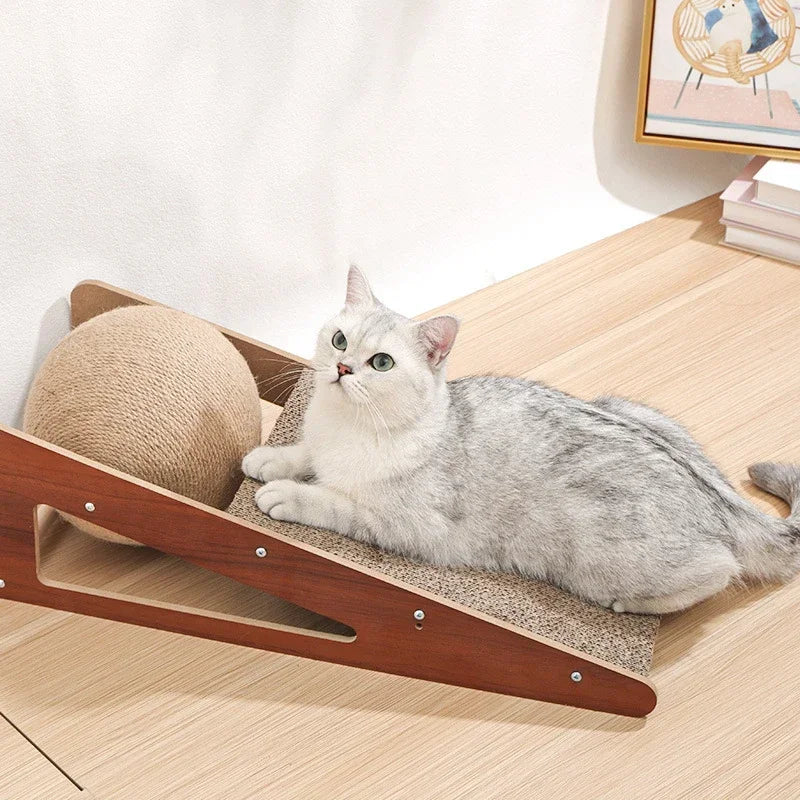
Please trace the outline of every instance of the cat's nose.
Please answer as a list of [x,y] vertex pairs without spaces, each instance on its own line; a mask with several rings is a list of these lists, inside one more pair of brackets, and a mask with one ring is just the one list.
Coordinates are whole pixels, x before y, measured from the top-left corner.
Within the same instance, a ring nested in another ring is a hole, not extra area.
[[353,370],[348,366],[340,362],[337,365],[337,370],[340,377],[347,374],[352,374]]

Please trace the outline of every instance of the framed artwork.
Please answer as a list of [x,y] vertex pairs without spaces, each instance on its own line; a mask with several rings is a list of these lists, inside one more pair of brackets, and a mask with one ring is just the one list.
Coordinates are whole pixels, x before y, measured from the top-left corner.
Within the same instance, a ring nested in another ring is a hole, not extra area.
[[647,0],[640,70],[636,141],[649,143],[758,154],[800,160],[800,52],[794,49],[796,27],[795,10],[800,11],[800,0],[794,8],[789,0]]

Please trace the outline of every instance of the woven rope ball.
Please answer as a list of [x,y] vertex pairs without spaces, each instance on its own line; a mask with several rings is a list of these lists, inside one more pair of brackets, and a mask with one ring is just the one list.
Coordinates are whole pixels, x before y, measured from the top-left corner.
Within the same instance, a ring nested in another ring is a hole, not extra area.
[[[243,357],[222,334],[207,322],[168,308],[133,306],[108,311],[76,327],[48,356],[33,382],[24,413],[25,432],[121,471],[219,509],[229,505],[241,480],[239,465],[244,454],[260,443],[261,409],[256,383]],[[131,540],[74,517],[63,515],[77,528],[106,540],[134,544]]]

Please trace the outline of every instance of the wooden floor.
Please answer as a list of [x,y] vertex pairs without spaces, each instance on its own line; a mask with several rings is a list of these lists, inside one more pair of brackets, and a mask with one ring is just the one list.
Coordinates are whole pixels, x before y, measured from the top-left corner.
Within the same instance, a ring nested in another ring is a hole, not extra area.
[[[79,784],[98,797],[118,800],[286,798],[603,798],[800,798],[800,579],[791,585],[731,591],[664,622],[657,644],[652,678],[659,690],[659,706],[647,720],[632,720],[361,671],[9,603],[0,603],[0,709]],[[769,511],[787,511],[746,482],[746,464],[766,458],[800,461],[800,269],[717,246],[720,209],[717,200],[705,200],[448,305],[465,323],[451,364],[451,376],[480,372],[533,376],[585,397],[614,391],[652,403],[686,422],[744,493]],[[0,798],[55,798],[53,766],[41,756],[38,774],[30,749],[5,746],[11,731],[0,731]]]

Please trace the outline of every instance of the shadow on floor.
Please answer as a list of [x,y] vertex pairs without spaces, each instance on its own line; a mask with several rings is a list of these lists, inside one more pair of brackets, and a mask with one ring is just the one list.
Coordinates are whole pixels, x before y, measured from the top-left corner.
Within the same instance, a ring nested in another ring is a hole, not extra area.
[[651,672],[651,678],[657,683],[659,675],[663,669],[685,657],[693,647],[707,637],[709,624],[720,617],[756,604],[777,588],[773,585],[748,585],[733,586],[686,611],[663,616],[654,651]]

